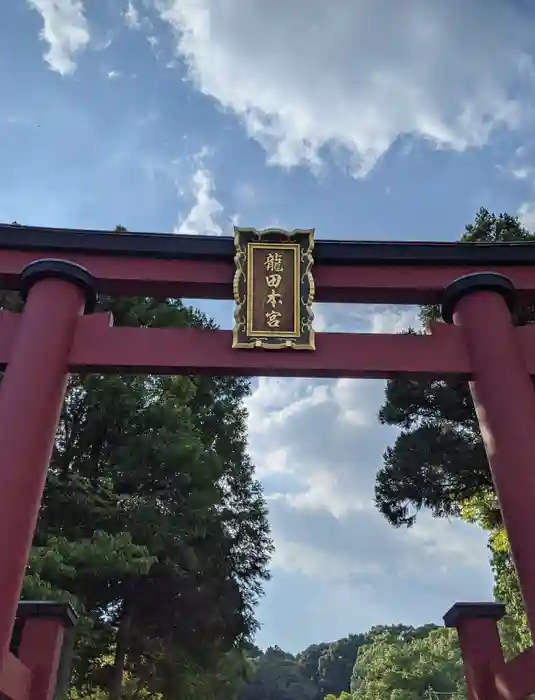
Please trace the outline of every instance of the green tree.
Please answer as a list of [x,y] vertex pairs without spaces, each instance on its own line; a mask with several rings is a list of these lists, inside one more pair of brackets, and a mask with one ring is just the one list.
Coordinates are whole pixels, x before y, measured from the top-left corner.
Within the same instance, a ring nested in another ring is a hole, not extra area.
[[319,658],[318,663],[318,675],[317,682],[322,695],[331,694],[338,695],[345,691],[349,691],[352,670],[356,660],[358,649],[368,641],[368,635],[351,635],[329,645]]
[[277,647],[269,647],[262,656],[255,659],[252,678],[250,682],[243,685],[239,693],[239,700],[318,700],[318,689],[315,683],[305,676],[302,669],[294,656]]
[[355,700],[420,700],[429,696],[429,690],[449,695],[450,700],[464,700],[465,696],[462,666],[456,633],[452,630],[434,629],[426,634],[415,636],[408,641],[386,635],[379,635],[371,644],[363,646],[359,650],[353,675],[352,696]]
[[349,690],[351,674],[356,658],[358,648],[369,641],[368,635],[362,634],[358,635],[350,635],[330,644],[325,643],[312,645],[297,655],[296,660],[303,674],[314,683],[318,691],[318,697],[322,698],[327,694],[332,694],[336,696],[343,692]]
[[[313,644],[295,656],[277,647],[269,648],[265,654],[252,645],[247,645],[252,671],[238,693],[238,700],[295,700],[303,698],[307,700],[381,700],[396,698],[403,700],[415,700],[429,697],[430,692],[448,693],[448,700],[464,700],[462,669],[456,633],[430,624],[419,627],[399,625],[377,625],[365,633],[348,636],[330,644],[326,643]],[[332,683],[333,689],[326,693],[321,684]],[[332,671],[321,677],[322,659],[325,669]],[[337,662],[344,662],[344,673]],[[329,670],[329,659],[334,662]]]
[[307,678],[315,684],[319,689],[319,661],[323,654],[328,650],[330,645],[325,643],[311,645],[297,655],[296,659],[303,674]]
[[[462,504],[474,496],[479,497],[493,492],[492,482],[470,393],[466,382],[457,380],[422,380],[399,378],[387,382],[385,402],[379,414],[381,423],[398,426],[402,431],[395,443],[384,455],[384,465],[377,475],[376,500],[379,509],[394,526],[411,525],[421,507],[430,508],[436,516],[460,515]],[[467,245],[501,241],[534,241],[535,237],[522,227],[517,218],[504,214],[497,217],[482,208],[476,216],[475,224],[468,225],[461,241]],[[424,327],[438,318],[438,308],[426,306],[421,314]],[[527,323],[535,321],[534,309],[530,307],[520,311],[520,322]],[[494,502],[488,501],[493,510],[486,517],[494,517],[493,523],[500,523],[499,511]]]
[[[496,595],[506,603],[508,612],[518,632],[511,636],[511,626],[508,637],[511,644],[520,648],[526,639],[521,600],[506,541],[503,537],[501,516],[495,496],[491,477],[469,389],[465,380],[428,380],[400,378],[388,381],[385,402],[379,414],[380,422],[402,428],[394,445],[385,452],[383,465],[376,479],[376,502],[379,509],[394,526],[411,526],[421,508],[428,508],[436,516],[460,516],[478,523],[489,530],[493,566],[496,576]],[[522,226],[517,218],[504,214],[496,216],[481,208],[473,224],[468,225],[461,241],[469,246],[495,242],[535,241],[535,237]],[[535,310],[532,306],[519,309],[518,318],[519,323],[534,323]],[[422,310],[421,317],[424,327],[439,317],[437,307],[427,307]]]

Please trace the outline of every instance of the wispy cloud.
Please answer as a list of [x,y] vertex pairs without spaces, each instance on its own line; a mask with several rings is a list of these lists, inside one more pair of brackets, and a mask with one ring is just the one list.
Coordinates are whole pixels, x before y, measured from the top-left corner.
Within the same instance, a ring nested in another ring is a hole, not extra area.
[[52,70],[62,75],[72,74],[76,68],[74,56],[85,48],[90,40],[90,35],[88,23],[84,13],[84,7],[81,0],[29,0],[30,6],[40,13],[43,19],[44,25],[39,37],[48,43],[49,47],[44,56],[47,63]]
[[127,8],[123,15],[126,25],[131,29],[139,29],[141,26],[139,12],[131,0],[129,0]]
[[191,179],[189,193],[194,199],[193,204],[188,212],[179,225],[175,229],[175,233],[199,235],[223,235],[223,230],[220,223],[224,207],[216,196],[216,189],[213,175],[204,163],[204,151],[194,159],[198,166]]

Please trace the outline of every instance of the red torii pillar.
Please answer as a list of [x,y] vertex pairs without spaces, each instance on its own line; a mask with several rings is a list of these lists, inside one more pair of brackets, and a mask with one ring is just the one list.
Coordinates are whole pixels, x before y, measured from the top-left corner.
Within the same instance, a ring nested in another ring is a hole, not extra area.
[[532,379],[528,370],[512,317],[516,296],[514,286],[508,278],[495,273],[483,272],[460,277],[445,289],[442,311],[445,322],[460,326],[471,364],[473,379],[470,384],[479,424],[520,584],[531,634],[535,639],[535,394]]
[[21,276],[22,293],[27,298],[12,357],[5,371],[0,392],[0,666],[8,652],[21,589],[34,533],[68,378],[68,360],[78,318],[84,311],[91,312],[97,302],[91,275],[79,265],[61,260],[39,260],[24,269]]
[[505,663],[499,635],[497,623],[505,615],[505,606],[499,603],[457,603],[443,616],[445,627],[456,628],[458,634],[463,662],[468,695],[468,700],[501,700],[502,696],[498,692],[496,685],[496,676],[503,668]]

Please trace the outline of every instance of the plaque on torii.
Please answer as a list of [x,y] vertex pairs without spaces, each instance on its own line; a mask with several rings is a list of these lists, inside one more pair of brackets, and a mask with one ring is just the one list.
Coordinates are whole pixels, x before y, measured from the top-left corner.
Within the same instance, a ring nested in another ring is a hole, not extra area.
[[315,286],[312,270],[313,266],[314,230],[285,231],[277,229],[259,230],[235,227],[235,273],[233,287],[235,306],[235,324],[233,334],[233,348],[295,349],[315,350],[312,306],[314,299]]

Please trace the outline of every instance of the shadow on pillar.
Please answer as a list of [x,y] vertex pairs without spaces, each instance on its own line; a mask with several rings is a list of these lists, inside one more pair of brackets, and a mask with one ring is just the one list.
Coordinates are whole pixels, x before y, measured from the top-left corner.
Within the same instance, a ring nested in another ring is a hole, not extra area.
[[10,649],[0,668],[0,698],[10,698],[10,700],[63,700],[67,695],[71,672],[75,626],[77,621],[77,615],[69,604],[37,601],[24,601],[19,604]]

